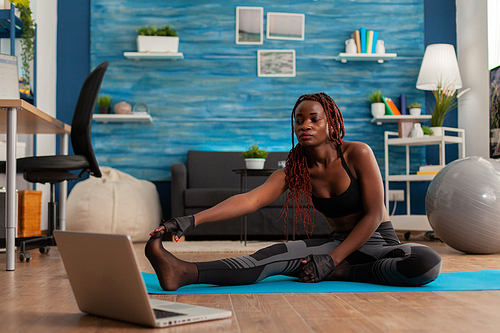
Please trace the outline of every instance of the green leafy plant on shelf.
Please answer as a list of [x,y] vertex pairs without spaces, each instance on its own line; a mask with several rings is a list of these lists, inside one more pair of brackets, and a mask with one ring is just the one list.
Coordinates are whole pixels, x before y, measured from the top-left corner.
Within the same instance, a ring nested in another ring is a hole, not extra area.
[[369,94],[368,98],[369,100],[372,104],[377,103],[383,103],[382,96],[382,94],[380,90],[376,90],[378,91],[371,91],[373,92]]
[[35,23],[32,18],[32,13],[29,0],[10,0],[20,12],[20,18],[23,22],[23,33],[21,37],[21,43],[22,51],[21,55],[22,61],[22,66],[24,74],[25,83],[29,86],[30,80],[30,67],[29,62],[33,60],[34,56],[35,25]]
[[413,102],[415,103],[412,103],[408,105],[408,109],[412,109],[413,108],[417,109],[421,109],[422,105],[419,103]]
[[422,126],[422,128],[424,135],[428,135],[431,136],[435,133],[434,132],[429,126],[424,126],[426,125]]
[[451,83],[447,82],[441,83],[438,84],[437,90],[432,91],[435,98],[435,103],[434,107],[430,106],[431,114],[431,127],[442,127],[446,115],[457,106],[458,100],[463,94],[470,89],[466,89],[460,92],[457,91],[455,82]]
[[264,150],[259,148],[258,145],[251,145],[247,150],[241,154],[242,157],[247,158],[261,158],[265,159],[268,155],[269,153]]
[[136,30],[137,33],[142,36],[163,36],[176,37],[178,36],[176,31],[172,25],[162,26],[158,28],[155,26],[151,26],[148,25],[141,27]]
[[99,107],[110,107],[111,105],[111,97],[108,95],[102,95],[98,98],[97,103]]

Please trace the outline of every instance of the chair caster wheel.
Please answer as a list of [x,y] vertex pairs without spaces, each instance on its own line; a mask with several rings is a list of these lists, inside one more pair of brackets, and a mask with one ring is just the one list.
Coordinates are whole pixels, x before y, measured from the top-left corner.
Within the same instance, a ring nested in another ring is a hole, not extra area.
[[29,252],[21,252],[19,256],[20,262],[22,262],[26,261],[28,264],[32,258],[31,253]]
[[50,252],[50,247],[48,246],[43,246],[45,247],[40,247],[39,250],[40,253],[43,254],[48,254],[49,250]]

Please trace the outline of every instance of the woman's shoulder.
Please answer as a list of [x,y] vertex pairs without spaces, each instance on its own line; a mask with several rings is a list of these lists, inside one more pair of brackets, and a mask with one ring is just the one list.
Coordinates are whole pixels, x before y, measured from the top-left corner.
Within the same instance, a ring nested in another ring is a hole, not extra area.
[[365,157],[368,155],[373,155],[373,151],[369,145],[363,142],[353,141],[343,141],[342,144],[342,150],[345,156],[347,155],[349,157],[354,158]]

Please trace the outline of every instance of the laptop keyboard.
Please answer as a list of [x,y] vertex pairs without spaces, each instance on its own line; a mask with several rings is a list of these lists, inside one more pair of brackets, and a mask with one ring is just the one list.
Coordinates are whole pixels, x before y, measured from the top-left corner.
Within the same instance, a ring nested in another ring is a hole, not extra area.
[[179,316],[185,315],[185,314],[169,311],[161,310],[157,309],[153,309],[156,318],[159,319],[170,317]]

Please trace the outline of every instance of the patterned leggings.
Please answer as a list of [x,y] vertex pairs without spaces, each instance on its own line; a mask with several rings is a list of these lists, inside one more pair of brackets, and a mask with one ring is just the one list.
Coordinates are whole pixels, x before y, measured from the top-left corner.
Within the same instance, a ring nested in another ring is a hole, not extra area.
[[[335,279],[339,280],[398,286],[417,286],[426,284],[436,279],[440,273],[441,265],[441,258],[437,252],[424,245],[412,243],[401,244],[398,239],[390,221],[382,223],[367,242],[345,259],[348,265],[342,276]],[[260,250],[251,255],[214,261],[196,263],[199,273],[198,284],[234,285],[252,284],[272,275],[284,275],[296,277],[300,271],[301,265],[300,261],[310,254],[328,254],[341,244],[348,234],[333,232],[328,239],[309,239],[277,244]]]

